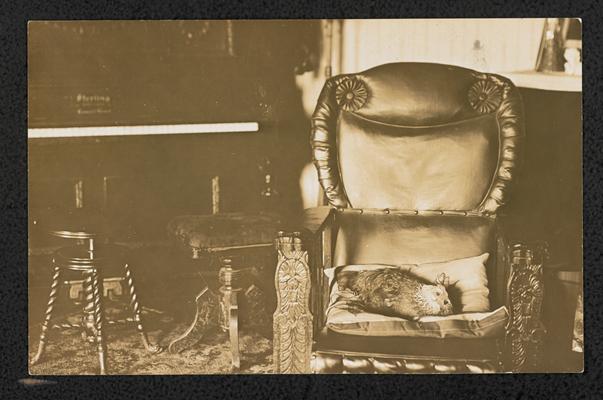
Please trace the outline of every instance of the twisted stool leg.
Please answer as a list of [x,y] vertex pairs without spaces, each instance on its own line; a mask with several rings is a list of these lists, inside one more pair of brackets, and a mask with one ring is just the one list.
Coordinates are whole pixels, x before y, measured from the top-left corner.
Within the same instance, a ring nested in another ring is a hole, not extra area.
[[92,271],[86,271],[83,285],[85,300],[82,319],[82,338],[86,341],[91,344],[95,343],[96,330],[94,312],[94,288],[93,275]]
[[129,265],[124,263],[124,268],[126,276],[126,281],[128,286],[130,297],[130,302],[134,316],[134,321],[136,325],[137,330],[141,336],[142,342],[147,351],[154,353],[162,352],[163,348],[155,344],[151,344],[145,331],[143,326],[140,309],[136,293],[133,279],[131,271]]
[[58,295],[58,291],[60,272],[60,268],[55,264],[55,260],[53,258],[52,263],[54,270],[47,308],[45,314],[45,318],[42,326],[42,330],[40,336],[39,344],[37,352],[31,361],[31,365],[36,364],[40,359],[44,352],[47,338],[46,337],[55,303],[57,299]]
[[105,368],[106,364],[106,346],[103,334],[103,325],[104,319],[102,303],[102,281],[99,277],[98,271],[96,268],[92,270],[92,284],[93,304],[94,330],[97,349],[99,359],[100,373],[103,376],[106,372]]

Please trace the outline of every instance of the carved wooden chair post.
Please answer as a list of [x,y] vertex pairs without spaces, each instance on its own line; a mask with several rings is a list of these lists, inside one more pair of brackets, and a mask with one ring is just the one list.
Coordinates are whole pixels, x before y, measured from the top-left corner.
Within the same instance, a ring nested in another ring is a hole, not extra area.
[[[538,371],[541,357],[541,345],[544,329],[540,319],[543,291],[542,269],[546,259],[546,243],[517,243],[496,213],[507,202],[521,154],[524,135],[522,100],[514,84],[504,77],[448,65],[421,63],[396,63],[383,65],[359,73],[335,76],[326,81],[312,118],[311,141],[314,163],[328,206],[306,209],[300,232],[280,232],[277,239],[278,259],[275,278],[278,303],[274,318],[274,369],[276,373],[393,373],[483,373],[501,371]],[[406,265],[419,270],[426,265],[460,265],[478,257],[483,260],[469,277],[482,281],[485,303],[448,317],[414,321],[401,318],[385,320],[360,314],[334,318],[342,302],[334,278],[340,268],[388,265],[395,268]]]
[[542,352],[543,335],[546,331],[539,317],[542,311],[543,291],[543,265],[547,257],[547,248],[545,243],[536,244],[531,247],[521,243],[517,243],[513,246],[511,258],[510,273],[508,284],[508,306],[510,315],[507,330],[507,338],[509,349],[508,353],[510,357],[507,364],[511,370],[516,372],[527,371],[537,372],[541,366],[541,360],[539,356]]
[[288,235],[280,231],[277,240],[278,262],[275,278],[275,285],[277,289],[277,307],[273,317],[274,333],[274,359],[280,361],[275,366],[275,373],[309,373],[313,327],[312,323],[313,319],[309,307],[311,277],[308,262],[308,252],[302,249],[302,243],[299,231]]

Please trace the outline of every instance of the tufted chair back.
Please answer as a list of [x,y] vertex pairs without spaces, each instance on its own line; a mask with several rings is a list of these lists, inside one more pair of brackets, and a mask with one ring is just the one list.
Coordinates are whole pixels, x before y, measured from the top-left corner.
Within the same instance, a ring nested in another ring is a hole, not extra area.
[[492,222],[500,205],[506,202],[510,184],[514,176],[523,135],[522,103],[518,91],[509,80],[500,76],[448,65],[421,63],[393,63],[379,66],[360,73],[335,76],[325,83],[312,119],[311,144],[319,179],[329,203],[339,209],[340,230],[336,245],[335,264],[379,262],[390,263],[440,261],[474,255],[479,252],[490,250],[492,245]]

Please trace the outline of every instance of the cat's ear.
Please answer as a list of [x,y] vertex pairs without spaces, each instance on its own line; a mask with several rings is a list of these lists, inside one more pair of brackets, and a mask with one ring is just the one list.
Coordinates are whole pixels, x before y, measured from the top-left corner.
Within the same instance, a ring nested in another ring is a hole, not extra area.
[[438,285],[444,286],[446,287],[450,285],[450,279],[448,275],[444,273],[440,273],[436,278],[435,283]]

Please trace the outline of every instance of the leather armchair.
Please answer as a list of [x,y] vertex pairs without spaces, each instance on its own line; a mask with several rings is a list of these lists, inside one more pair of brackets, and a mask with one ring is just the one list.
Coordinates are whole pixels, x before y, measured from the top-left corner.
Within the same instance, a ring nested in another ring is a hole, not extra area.
[[[497,212],[507,201],[519,164],[524,134],[522,100],[513,83],[504,77],[448,65],[419,63],[395,63],[379,66],[360,73],[335,76],[326,81],[312,118],[311,141],[314,163],[328,206],[306,209],[303,225],[298,232],[280,232],[276,241],[278,257],[275,279],[278,303],[274,316],[274,365],[276,373],[483,372],[538,370],[543,327],[539,319],[543,293],[542,266],[546,258],[546,245],[514,243],[505,233],[504,222]],[[504,333],[495,338],[363,337],[329,331],[325,324],[330,288],[323,270],[336,266],[377,263],[384,264],[435,262],[474,256],[487,251],[492,255],[486,267],[492,306],[507,306],[508,319]]]

